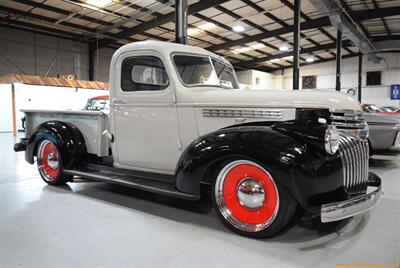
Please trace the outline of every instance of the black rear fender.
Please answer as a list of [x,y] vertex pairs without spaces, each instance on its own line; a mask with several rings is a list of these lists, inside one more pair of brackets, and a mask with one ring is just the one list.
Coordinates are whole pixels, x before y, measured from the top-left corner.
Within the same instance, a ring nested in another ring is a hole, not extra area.
[[69,123],[58,121],[48,121],[38,126],[31,136],[28,139],[26,146],[25,157],[26,161],[32,164],[34,163],[34,156],[36,156],[37,146],[41,140],[48,139],[54,142],[59,150],[64,164],[64,168],[68,169],[76,166],[83,162],[83,157],[87,152],[85,142],[83,137],[79,130],[73,125]]

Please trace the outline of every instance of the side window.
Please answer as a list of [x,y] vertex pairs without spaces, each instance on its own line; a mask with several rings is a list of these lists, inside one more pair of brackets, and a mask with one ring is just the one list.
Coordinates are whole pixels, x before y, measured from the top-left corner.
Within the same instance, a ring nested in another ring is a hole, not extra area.
[[156,57],[150,56],[141,56],[139,57],[134,57],[128,58],[123,60],[122,64],[121,75],[121,87],[123,91],[153,91],[162,90],[168,87],[169,83],[169,79],[164,66],[161,60]]

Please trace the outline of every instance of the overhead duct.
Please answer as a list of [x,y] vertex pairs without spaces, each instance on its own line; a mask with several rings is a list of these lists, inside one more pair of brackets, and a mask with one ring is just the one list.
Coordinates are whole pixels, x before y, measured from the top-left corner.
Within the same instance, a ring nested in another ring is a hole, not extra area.
[[334,0],[309,0],[319,12],[323,13],[327,13],[330,19],[332,25],[342,32],[343,39],[347,39],[351,41],[354,45],[358,47],[363,54],[367,56],[368,60],[369,60],[375,63],[378,63],[383,59],[376,55],[377,51],[376,49],[367,37],[354,24],[349,16],[339,4]]

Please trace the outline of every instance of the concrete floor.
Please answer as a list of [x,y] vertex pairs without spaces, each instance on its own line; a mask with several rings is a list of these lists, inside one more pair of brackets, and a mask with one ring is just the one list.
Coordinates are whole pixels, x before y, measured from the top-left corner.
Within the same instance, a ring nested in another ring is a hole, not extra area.
[[219,221],[207,200],[192,203],[150,194],[135,190],[103,183],[79,181],[64,187],[51,187],[46,185],[39,176],[35,165],[32,166],[25,162],[23,153],[13,153],[12,148],[14,141],[11,134],[0,134],[0,267],[25,266],[49,267],[62,266],[84,267],[119,266],[193,266],[282,267],[337,267],[338,263],[351,262],[380,262],[400,265],[400,158],[383,158],[373,161],[371,170],[377,173],[383,180],[385,187],[384,199],[370,213],[350,219],[346,222],[325,226],[322,230],[306,229],[294,223],[282,234],[274,238],[263,240],[254,240],[239,236],[225,229]]

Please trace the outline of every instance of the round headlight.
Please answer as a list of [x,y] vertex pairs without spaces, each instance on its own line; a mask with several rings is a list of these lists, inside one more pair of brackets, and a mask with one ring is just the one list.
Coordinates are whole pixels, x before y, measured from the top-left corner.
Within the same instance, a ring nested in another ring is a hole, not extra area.
[[339,147],[340,141],[340,134],[336,127],[334,126],[328,126],[325,135],[325,149],[328,154],[334,155],[337,151]]

